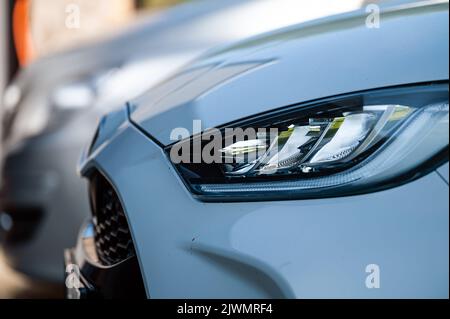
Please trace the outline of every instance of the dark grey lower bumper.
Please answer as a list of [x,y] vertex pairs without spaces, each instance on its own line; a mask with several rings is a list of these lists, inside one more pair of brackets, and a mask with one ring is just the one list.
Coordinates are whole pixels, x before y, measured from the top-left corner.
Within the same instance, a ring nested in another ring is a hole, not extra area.
[[65,251],[65,276],[66,298],[71,299],[141,299],[147,297],[137,258],[136,256],[130,258],[114,265],[104,265],[97,259],[93,234],[91,229],[92,224],[88,223],[84,227],[78,239],[77,247],[73,249],[69,249]]

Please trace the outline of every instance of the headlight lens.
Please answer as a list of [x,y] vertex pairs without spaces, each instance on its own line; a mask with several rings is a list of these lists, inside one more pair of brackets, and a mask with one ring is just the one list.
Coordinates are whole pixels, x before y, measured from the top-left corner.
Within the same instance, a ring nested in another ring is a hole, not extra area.
[[256,139],[237,142],[220,150],[223,154],[224,162],[228,159],[234,163],[222,166],[225,176],[249,176],[283,174],[296,172],[307,174],[329,172],[346,166],[354,160],[386,137],[392,129],[406,119],[415,110],[407,106],[395,105],[380,105],[378,106],[363,106],[361,110],[350,112],[343,112],[342,115],[317,118],[307,118],[301,119],[283,128],[276,136],[266,135]]
[[15,116],[11,121],[11,129],[8,135],[8,137],[13,143],[22,139],[34,136],[42,132],[47,126],[52,113],[47,103],[47,101],[39,97],[31,96],[33,100],[31,103],[28,97],[17,109]]
[[[219,200],[301,198],[324,197],[362,193],[388,187],[420,176],[440,163],[437,158],[448,160],[449,123],[448,90],[447,84],[403,89],[391,89],[357,94],[289,108],[282,112],[266,115],[247,122],[237,123],[222,129],[220,147],[211,148],[212,141],[203,135],[192,138],[189,142],[190,147],[186,147],[186,142],[175,144],[170,150],[172,160],[193,192],[204,200]],[[201,152],[204,156],[206,147],[216,160],[212,162],[202,160],[196,163],[195,144],[200,138]],[[174,161],[174,154],[179,154],[191,150],[193,156],[183,157],[185,161]],[[238,128],[246,133],[239,136],[229,127]],[[217,138],[217,134],[205,134],[210,137]]]

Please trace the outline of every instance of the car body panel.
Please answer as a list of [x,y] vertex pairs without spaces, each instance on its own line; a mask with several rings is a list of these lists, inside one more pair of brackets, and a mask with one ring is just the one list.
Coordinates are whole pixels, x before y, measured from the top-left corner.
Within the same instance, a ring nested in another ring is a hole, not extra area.
[[[124,123],[112,136],[82,162],[82,173],[88,175],[92,169],[97,169],[104,174],[114,186],[125,208],[135,244],[148,295],[153,298],[336,298],[448,298],[449,237],[448,233],[449,209],[448,186],[436,172],[400,187],[372,194],[339,198],[266,202],[206,203],[194,199],[182,182],[162,149],[132,125]],[[366,266],[373,264],[379,265],[381,288],[368,290]],[[127,156],[117,153],[127,144]]]
[[[132,120],[150,135],[164,145],[172,144],[171,130],[177,127],[191,129],[193,120],[201,119],[203,129],[215,127],[270,110],[317,99],[370,89],[417,83],[447,80],[449,75],[448,60],[449,51],[448,32],[448,2],[436,1],[390,8],[381,12],[380,28],[367,28],[366,23],[367,14],[363,11],[349,13],[317,20],[251,39],[206,55],[160,86],[148,92],[132,102],[133,109]],[[250,63],[259,65],[251,69],[223,77],[223,73],[229,68]],[[207,70],[190,78],[185,74],[194,73],[203,68]]]
[[449,165],[448,163],[438,168],[437,173],[447,182],[448,185],[449,181]]

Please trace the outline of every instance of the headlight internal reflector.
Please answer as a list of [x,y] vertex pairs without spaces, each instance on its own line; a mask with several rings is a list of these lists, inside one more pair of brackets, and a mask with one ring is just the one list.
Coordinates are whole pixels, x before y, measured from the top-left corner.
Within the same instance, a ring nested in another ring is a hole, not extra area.
[[[351,95],[295,107],[257,118],[252,121],[233,124],[244,131],[252,127],[255,135],[227,136],[227,128],[222,128],[221,146],[215,151],[214,158],[220,159],[212,163],[186,161],[175,164],[187,184],[196,195],[205,200],[260,200],[286,198],[308,198],[337,196],[361,193],[388,187],[402,180],[419,176],[417,169],[428,163],[437,166],[437,161],[448,160],[449,120],[448,84],[411,89],[393,89]],[[202,137],[200,150],[204,152],[211,141]],[[191,145],[200,137],[193,137],[188,141]],[[176,143],[169,151],[177,147]]]

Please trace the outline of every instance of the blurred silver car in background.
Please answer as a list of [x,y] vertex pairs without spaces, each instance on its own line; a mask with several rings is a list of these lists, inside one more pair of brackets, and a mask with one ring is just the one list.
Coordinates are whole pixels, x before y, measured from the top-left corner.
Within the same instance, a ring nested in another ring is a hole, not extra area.
[[187,62],[212,47],[294,23],[359,7],[361,1],[354,0],[336,5],[336,1],[318,1],[310,4],[294,0],[260,0],[256,1],[228,0],[207,0],[191,2],[152,16],[149,22],[142,23],[114,39],[91,46],[43,59],[23,70],[9,87],[5,95],[4,143],[6,156],[2,171],[0,203],[0,237],[9,261],[13,267],[32,276],[53,281],[62,281],[62,248],[74,246],[78,229],[89,209],[86,185],[76,176],[75,165],[82,147],[92,135],[99,116],[143,92]]

